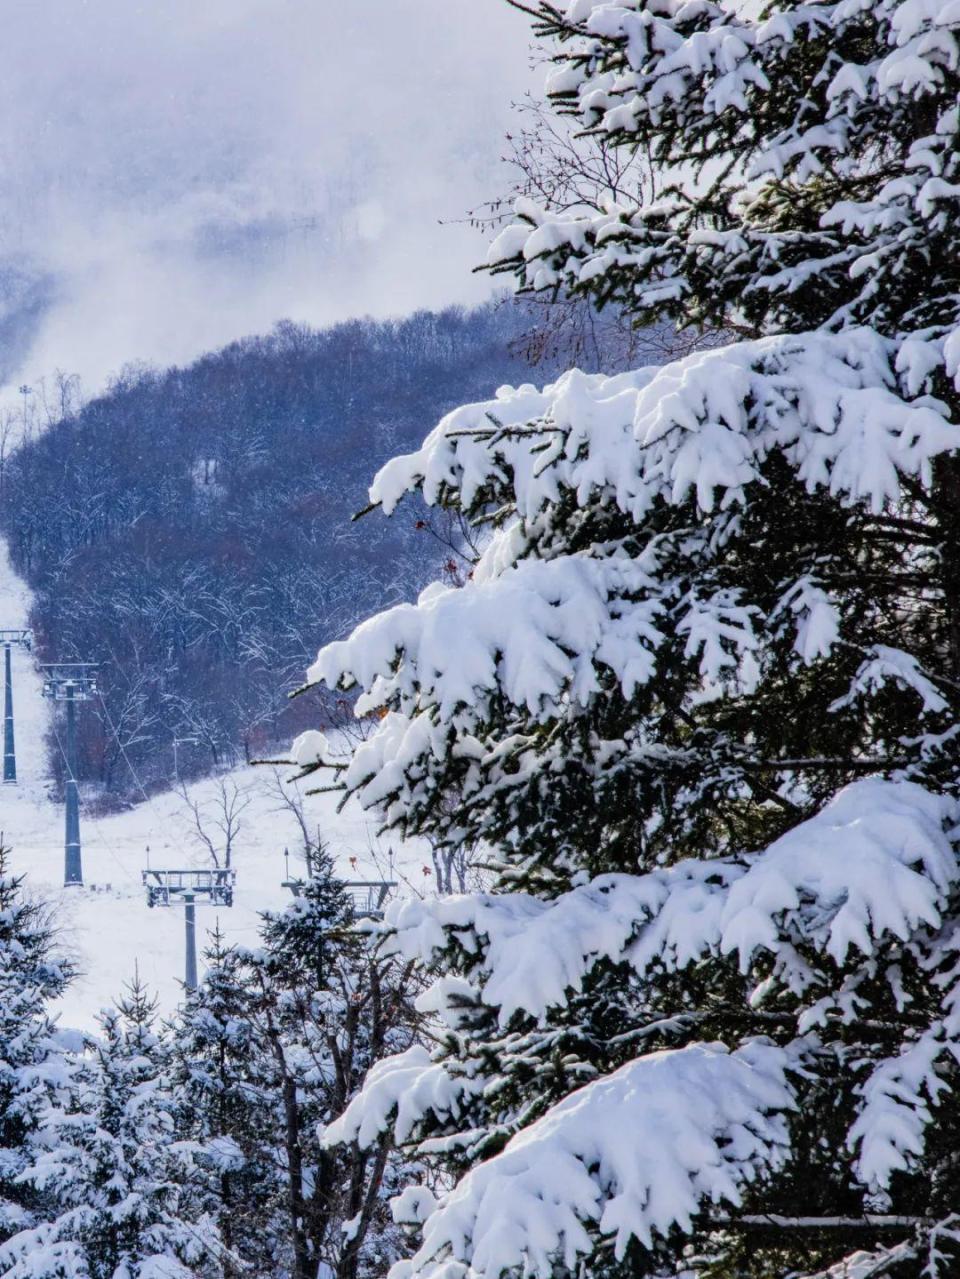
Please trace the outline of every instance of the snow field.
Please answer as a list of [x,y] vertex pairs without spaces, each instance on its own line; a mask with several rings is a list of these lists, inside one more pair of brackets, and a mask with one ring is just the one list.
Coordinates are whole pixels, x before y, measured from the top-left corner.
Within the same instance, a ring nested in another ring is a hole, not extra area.
[[[84,887],[63,889],[64,811],[54,797],[43,745],[54,707],[42,697],[42,680],[30,653],[12,651],[18,785],[0,787],[0,831],[12,852],[12,871],[25,874],[28,890],[52,904],[67,947],[81,971],[59,1007],[64,1023],[80,1027],[92,1026],[97,1012],[115,999],[136,968],[165,1011],[174,1008],[181,994],[184,958],[184,925],[182,908],[147,907],[140,871],[149,863],[152,867],[210,866],[209,856],[196,835],[193,815],[181,795],[174,790],[152,797],[119,814],[94,819],[81,808]],[[218,925],[229,942],[256,944],[259,911],[280,909],[290,900],[283,851],[290,848],[289,872],[295,877],[303,873],[302,841],[297,824],[278,794],[275,770],[251,765],[189,786],[188,796],[212,819],[220,781],[238,786],[251,801],[241,816],[234,860],[238,880],[233,908],[197,904],[197,948],[204,947],[208,933]],[[344,879],[379,879],[388,877],[391,849],[395,854],[394,873],[408,891],[422,891],[431,884],[422,867],[431,865],[427,848],[377,838],[375,825],[353,804],[338,815],[336,794],[306,799],[307,820],[327,841]],[[27,626],[30,603],[28,588],[13,574],[5,544],[0,543],[0,626]]]

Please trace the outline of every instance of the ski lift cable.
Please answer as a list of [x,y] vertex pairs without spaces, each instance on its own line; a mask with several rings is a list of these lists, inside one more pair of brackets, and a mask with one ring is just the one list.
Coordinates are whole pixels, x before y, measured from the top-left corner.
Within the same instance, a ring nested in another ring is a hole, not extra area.
[[98,699],[105,718],[110,728],[112,734],[132,776],[144,799],[154,812],[151,798],[146,791],[143,783],[127,752],[119,736],[119,732],[113,722],[108,710],[102,692],[98,691]]
[[[158,823],[158,829],[162,828],[164,820],[162,814],[159,813],[152,796],[148,794],[142,781],[126,749],[121,740],[117,729],[107,708],[102,692],[98,689],[98,698],[103,714],[120,751],[135,782],[141,793],[149,811],[153,814]],[[149,846],[146,853],[149,866]]]
[[104,716],[130,772],[149,810],[156,818],[162,829],[165,819],[155,806],[154,797],[147,793],[144,785],[119,736],[119,732],[113,722],[105,703],[102,692],[98,691],[98,697]]

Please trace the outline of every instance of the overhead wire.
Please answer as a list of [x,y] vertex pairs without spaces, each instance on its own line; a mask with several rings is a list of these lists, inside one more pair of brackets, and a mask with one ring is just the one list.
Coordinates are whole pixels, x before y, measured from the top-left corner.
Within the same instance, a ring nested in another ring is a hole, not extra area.
[[148,806],[152,812],[156,813],[151,797],[147,792],[141,778],[133,764],[109,713],[102,693],[98,690],[97,697],[104,716],[119,749],[135,782]]
[[98,691],[98,699],[107,723],[132,776],[149,809],[157,818],[158,822],[164,822],[163,815],[159,813],[154,803],[154,797],[147,792],[142,780],[120,738],[119,733],[110,715],[102,694]]

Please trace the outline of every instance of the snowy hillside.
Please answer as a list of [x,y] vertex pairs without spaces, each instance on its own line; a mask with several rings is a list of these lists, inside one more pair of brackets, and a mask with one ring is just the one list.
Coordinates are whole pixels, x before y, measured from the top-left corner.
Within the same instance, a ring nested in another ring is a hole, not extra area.
[[[198,946],[217,922],[228,939],[252,946],[256,941],[259,910],[280,908],[289,900],[283,850],[290,848],[290,874],[303,873],[300,834],[295,816],[283,805],[274,770],[249,766],[189,787],[189,803],[175,791],[152,797],[126,812],[99,819],[81,811],[84,887],[63,889],[64,808],[52,796],[43,744],[53,707],[41,697],[42,681],[30,656],[14,649],[13,662],[18,784],[0,788],[0,830],[12,850],[14,871],[26,874],[30,890],[54,903],[82,973],[62,1002],[63,1021],[74,1026],[92,1026],[97,1010],[116,996],[137,967],[143,980],[158,993],[162,1008],[171,1009],[180,997],[183,972],[183,911],[179,908],[148,908],[140,874],[148,863],[154,867],[209,866],[211,861],[197,834],[191,803],[198,806],[203,821],[213,823],[220,779],[239,790],[244,807],[233,855],[238,884],[232,909],[197,906]],[[345,879],[386,878],[393,850],[395,876],[412,892],[430,883],[422,868],[430,862],[428,849],[378,839],[374,827],[356,807],[337,815],[335,795],[307,798],[306,814],[311,830],[318,826]],[[5,546],[0,542],[0,616],[5,627],[28,624],[29,594],[10,568]]]

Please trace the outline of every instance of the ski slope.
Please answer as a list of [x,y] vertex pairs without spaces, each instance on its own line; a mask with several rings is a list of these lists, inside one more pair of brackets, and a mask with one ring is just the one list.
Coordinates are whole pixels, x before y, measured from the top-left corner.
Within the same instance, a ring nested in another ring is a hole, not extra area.
[[[171,1010],[183,995],[184,927],[182,907],[148,908],[140,874],[145,867],[211,866],[209,855],[198,837],[190,806],[176,790],[153,796],[125,812],[97,819],[80,808],[84,886],[63,888],[64,813],[52,790],[44,744],[55,708],[41,696],[42,680],[29,653],[13,650],[13,672],[18,784],[0,787],[0,831],[12,852],[12,870],[25,874],[28,892],[51,903],[66,947],[81,971],[59,1009],[64,1024],[86,1028],[94,1024],[97,1012],[116,998],[135,970],[156,995],[162,1010]],[[303,873],[302,840],[297,821],[278,795],[277,770],[243,766],[221,776],[229,786],[237,785],[250,802],[241,816],[233,863],[238,879],[232,908],[197,905],[198,950],[203,948],[209,931],[217,924],[229,941],[255,946],[259,911],[282,908],[291,898],[281,882],[287,877],[283,849],[290,849],[289,869],[293,877]],[[430,891],[430,854],[426,844],[378,839],[374,824],[354,805],[338,815],[336,795],[305,797],[305,813],[311,829],[319,829],[344,879],[386,879],[391,865],[403,892]],[[12,571],[5,546],[0,539],[0,626],[19,627],[29,623],[30,593]],[[188,787],[189,799],[200,806],[208,826],[214,818],[220,778],[211,778]]]

